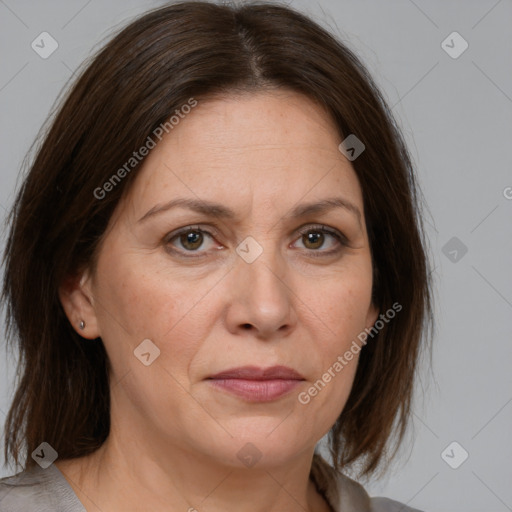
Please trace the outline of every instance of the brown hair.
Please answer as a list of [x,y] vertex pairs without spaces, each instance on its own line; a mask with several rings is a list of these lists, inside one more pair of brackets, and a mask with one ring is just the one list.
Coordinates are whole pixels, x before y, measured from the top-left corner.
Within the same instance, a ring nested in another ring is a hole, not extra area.
[[5,457],[18,463],[24,454],[26,470],[35,464],[29,454],[44,440],[57,450],[60,460],[82,456],[95,451],[108,438],[110,423],[109,362],[101,339],[84,342],[66,319],[57,291],[65,278],[88,266],[94,268],[97,250],[114,210],[134,180],[139,164],[99,200],[95,194],[147,139],[152,132],[190,99],[282,88],[303,93],[328,111],[339,129],[340,141],[354,133],[367,148],[352,164],[361,186],[374,269],[373,300],[382,313],[397,303],[404,307],[362,350],[349,400],[330,432],[330,447],[336,469],[347,468],[355,461],[364,461],[361,474],[371,474],[387,456],[389,441],[396,436],[397,448],[403,437],[411,412],[412,387],[422,340],[432,323],[431,294],[418,191],[406,146],[385,101],[366,70],[355,54],[307,17],[287,7],[269,3],[246,3],[238,7],[202,2],[181,2],[151,11],[124,28],[87,65],[57,111],[19,191],[9,218],[10,230],[4,256],[5,271],[2,298],[7,307],[7,328],[9,340],[20,353],[17,388],[5,425]]

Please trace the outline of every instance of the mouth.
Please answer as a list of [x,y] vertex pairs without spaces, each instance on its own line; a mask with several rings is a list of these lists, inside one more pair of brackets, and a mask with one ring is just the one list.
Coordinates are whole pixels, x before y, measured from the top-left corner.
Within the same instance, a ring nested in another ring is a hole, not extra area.
[[247,401],[254,402],[267,402],[277,400],[290,392],[305,380],[303,376],[291,368],[283,366],[274,366],[266,369],[253,366],[244,366],[246,367],[233,368],[208,377],[207,380],[214,388],[239,397]]

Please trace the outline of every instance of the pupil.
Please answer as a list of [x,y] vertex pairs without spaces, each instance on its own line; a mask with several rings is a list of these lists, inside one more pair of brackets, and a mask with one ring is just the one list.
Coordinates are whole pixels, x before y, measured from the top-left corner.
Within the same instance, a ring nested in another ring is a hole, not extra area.
[[185,241],[184,243],[182,238],[182,241],[183,245],[187,248],[192,249],[198,248],[201,245],[202,241],[202,234],[198,232],[190,232],[184,235],[181,235],[185,237]]
[[323,239],[323,234],[319,233],[309,233],[307,235],[308,243],[314,244],[315,248],[321,247]]

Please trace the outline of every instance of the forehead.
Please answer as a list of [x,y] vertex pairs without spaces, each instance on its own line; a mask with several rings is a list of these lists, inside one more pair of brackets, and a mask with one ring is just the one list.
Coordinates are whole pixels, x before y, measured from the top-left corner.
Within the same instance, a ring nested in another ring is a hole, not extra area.
[[169,134],[169,143],[175,147],[188,145],[189,149],[194,145],[210,152],[213,157],[229,157],[230,151],[239,156],[248,153],[252,159],[259,154],[263,157],[274,150],[275,154],[294,160],[292,151],[306,155],[326,151],[333,153],[332,145],[339,137],[336,127],[329,115],[309,98],[295,92],[285,90],[252,94],[245,94],[233,97],[223,97],[199,103],[195,110],[185,118],[176,131]]
[[232,204],[235,208],[252,204],[289,207],[301,199],[314,199],[340,192],[362,207],[362,200],[357,177],[350,163],[337,149],[342,137],[328,114],[310,99],[298,93],[287,91],[275,91],[198,101],[198,105],[181,119],[147,156],[130,192],[130,199],[137,212],[156,203],[182,196],[209,199]]

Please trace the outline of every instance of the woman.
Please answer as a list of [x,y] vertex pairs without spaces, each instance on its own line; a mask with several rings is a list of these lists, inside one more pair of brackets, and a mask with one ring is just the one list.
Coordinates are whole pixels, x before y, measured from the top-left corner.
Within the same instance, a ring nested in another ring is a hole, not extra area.
[[[395,501],[369,497],[361,485],[344,474],[358,465],[360,477],[385,468],[404,435],[410,413],[412,386],[422,338],[431,316],[430,288],[414,174],[403,140],[378,90],[357,57],[312,21],[288,8],[269,3],[229,7],[202,2],[181,2],[147,13],[119,33],[88,65],[62,104],[15,201],[5,259],[4,300],[7,305],[8,328],[22,355],[18,388],[7,419],[5,452],[23,471],[0,482],[1,510],[131,511],[180,511],[368,511],[413,510]],[[314,449],[329,431],[332,466]]]

